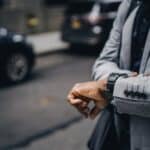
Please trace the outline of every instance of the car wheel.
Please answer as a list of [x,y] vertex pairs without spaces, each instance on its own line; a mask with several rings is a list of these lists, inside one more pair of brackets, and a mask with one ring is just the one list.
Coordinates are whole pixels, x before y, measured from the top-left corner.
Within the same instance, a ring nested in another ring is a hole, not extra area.
[[16,53],[13,53],[7,57],[5,67],[5,75],[7,80],[12,83],[17,83],[22,81],[26,79],[26,78],[30,72],[31,68],[30,70],[30,65],[28,57],[23,53],[18,52],[14,52]]

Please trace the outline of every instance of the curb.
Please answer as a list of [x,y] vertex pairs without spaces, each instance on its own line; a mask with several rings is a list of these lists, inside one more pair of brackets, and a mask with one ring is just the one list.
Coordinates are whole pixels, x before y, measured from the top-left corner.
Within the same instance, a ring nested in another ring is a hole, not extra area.
[[61,33],[58,31],[54,32],[52,32],[42,33],[34,35],[31,35],[27,36],[27,40],[33,45],[35,52],[36,55],[41,55],[46,54],[51,52],[60,51],[61,51],[68,48],[68,44],[62,41],[61,38]]

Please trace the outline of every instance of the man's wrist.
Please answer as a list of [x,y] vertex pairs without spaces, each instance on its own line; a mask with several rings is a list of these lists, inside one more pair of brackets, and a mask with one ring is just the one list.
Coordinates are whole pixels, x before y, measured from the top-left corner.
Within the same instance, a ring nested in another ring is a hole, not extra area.
[[124,77],[125,78],[129,76],[127,74],[115,73],[111,73],[108,77],[106,88],[106,90],[105,94],[108,95],[108,96],[110,100],[113,96],[114,87],[116,82],[120,77]]
[[99,88],[101,91],[106,90],[107,86],[108,79],[106,77],[105,79],[97,80],[97,81]]

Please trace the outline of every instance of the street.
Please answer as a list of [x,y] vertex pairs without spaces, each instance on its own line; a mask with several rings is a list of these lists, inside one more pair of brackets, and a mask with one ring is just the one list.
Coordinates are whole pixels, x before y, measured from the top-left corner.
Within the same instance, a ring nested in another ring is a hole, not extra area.
[[0,109],[1,111],[0,116],[1,120],[0,125],[0,149],[14,149],[37,150],[56,150],[60,149],[65,150],[86,150],[86,144],[93,128],[94,127],[95,121],[86,120],[72,107],[67,103],[67,93],[76,82],[80,82],[84,81],[91,80],[91,72],[92,66],[96,57],[88,55],[82,55],[75,53],[74,54],[66,52],[56,52],[58,53],[47,54],[49,55],[38,56],[36,65],[31,77],[25,82],[21,84],[17,85],[9,86],[5,86],[1,85],[0,90]]

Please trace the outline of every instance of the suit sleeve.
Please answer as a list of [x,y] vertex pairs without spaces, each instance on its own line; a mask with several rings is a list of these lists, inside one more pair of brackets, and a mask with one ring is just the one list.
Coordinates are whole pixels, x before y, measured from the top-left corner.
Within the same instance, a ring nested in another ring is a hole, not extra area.
[[119,51],[121,40],[122,29],[127,15],[128,11],[130,7],[131,0],[124,0],[121,4],[119,8],[117,16],[114,22],[113,27],[110,34],[109,38],[104,47],[103,50],[100,55],[97,59],[93,67],[92,77],[96,80],[97,80],[106,76],[110,76],[108,75],[113,72],[118,73],[129,73],[131,72],[127,70],[123,70],[118,67],[118,63],[119,61],[118,59]]
[[150,117],[150,81],[150,77],[148,77],[140,75],[140,76],[128,78],[125,79],[121,78],[118,79],[115,84],[113,96],[113,100],[112,102],[116,108],[117,112],[122,114],[126,114],[139,116],[146,117]]

